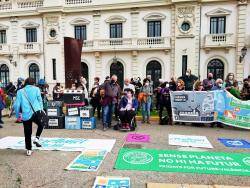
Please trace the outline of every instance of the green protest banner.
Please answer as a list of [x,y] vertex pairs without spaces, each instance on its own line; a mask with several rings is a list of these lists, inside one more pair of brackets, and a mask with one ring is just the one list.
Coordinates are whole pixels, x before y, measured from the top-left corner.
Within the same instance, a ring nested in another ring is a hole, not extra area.
[[242,176],[250,176],[250,153],[230,153],[208,152],[193,152],[185,151],[165,150],[143,149],[134,149],[122,148],[119,153],[115,166],[116,169],[121,170],[130,170],[149,171],[172,172],[192,173],[209,174],[227,175]]

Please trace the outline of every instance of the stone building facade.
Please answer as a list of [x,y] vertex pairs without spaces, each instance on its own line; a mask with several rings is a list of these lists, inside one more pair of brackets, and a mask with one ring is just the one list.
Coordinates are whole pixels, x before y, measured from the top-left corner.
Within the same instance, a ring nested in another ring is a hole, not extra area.
[[155,82],[160,78],[168,80],[172,77],[181,76],[187,68],[191,68],[194,74],[200,76],[201,79],[205,78],[208,72],[213,72],[217,78],[225,78],[229,72],[235,73],[239,81],[250,74],[250,1],[244,0],[112,0],[0,0],[0,78],[4,84],[9,81],[16,81],[18,77],[26,77],[31,76],[37,79],[44,77],[49,84],[53,85],[57,82],[64,83],[64,50],[63,37],[72,37],[84,40],[84,45],[82,49],[82,73],[92,86],[94,76],[99,76],[103,81],[106,76],[114,73],[119,75],[119,79],[122,80],[127,77],[143,77],[150,74]]

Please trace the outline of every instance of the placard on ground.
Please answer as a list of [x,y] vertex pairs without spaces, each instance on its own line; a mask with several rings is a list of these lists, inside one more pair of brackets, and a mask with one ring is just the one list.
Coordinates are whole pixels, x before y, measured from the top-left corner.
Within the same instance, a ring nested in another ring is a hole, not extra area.
[[244,176],[250,176],[250,153],[230,153],[208,152],[194,152],[184,151],[166,150],[144,149],[135,149],[121,148],[119,152],[117,160],[115,166],[116,169],[121,170],[128,170],[149,171],[172,172],[190,173],[209,174],[225,175]]
[[[83,151],[87,149],[88,150],[105,150],[109,153],[111,151],[114,145],[116,140],[114,139],[93,139],[73,138],[46,138],[42,137],[40,140],[42,147],[38,148],[34,146],[33,145],[33,149],[44,150],[49,150],[70,151]],[[25,144],[24,137],[7,137],[0,139],[0,149],[25,149]]]
[[232,139],[220,138],[218,139],[224,146],[234,148],[241,148],[250,149],[250,143],[248,141],[241,139]]
[[99,168],[105,157],[107,153],[106,151],[100,150],[88,150],[84,151],[73,160],[66,168],[66,170],[81,171],[97,171]]
[[218,185],[200,185],[184,184],[173,184],[157,183],[147,183],[147,188],[248,188],[246,187],[238,186],[234,186]]
[[130,178],[128,177],[105,177],[97,176],[95,181],[94,184],[93,188],[129,188],[131,187],[130,182]]
[[144,134],[137,134],[129,133],[126,138],[126,142],[138,142],[145,143],[150,141],[150,135]]
[[169,134],[169,145],[175,145],[189,147],[207,148],[213,148],[213,147],[209,141],[206,136],[199,136],[187,135]]

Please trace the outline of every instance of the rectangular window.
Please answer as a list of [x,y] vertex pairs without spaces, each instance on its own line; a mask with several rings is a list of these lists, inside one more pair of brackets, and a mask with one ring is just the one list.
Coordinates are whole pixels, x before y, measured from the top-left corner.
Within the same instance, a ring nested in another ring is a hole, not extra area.
[[182,55],[182,75],[183,77],[186,73],[187,69],[187,64],[188,56],[186,55]]
[[6,36],[6,30],[0,30],[0,44],[4,44],[7,43]]
[[56,59],[52,59],[53,69],[53,80],[56,80]]
[[110,24],[110,38],[122,38],[123,33],[122,28],[122,23],[117,23],[115,24]]
[[161,37],[161,21],[148,21],[147,36],[150,37]]
[[87,34],[86,25],[82,25],[80,26],[75,26],[75,38],[81,40],[87,40]]
[[225,33],[226,25],[226,17],[211,17],[210,20],[210,34],[221,34]]
[[27,43],[32,42],[37,42],[37,29],[35,28],[30,28],[26,29],[26,41]]

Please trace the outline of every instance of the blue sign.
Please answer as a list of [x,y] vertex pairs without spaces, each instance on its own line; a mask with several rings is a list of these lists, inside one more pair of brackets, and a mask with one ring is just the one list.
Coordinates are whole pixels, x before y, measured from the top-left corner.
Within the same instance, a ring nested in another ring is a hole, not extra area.
[[227,147],[240,148],[249,148],[250,150],[250,143],[248,141],[241,139],[231,139],[219,138],[218,140]]

